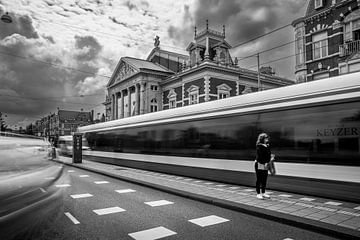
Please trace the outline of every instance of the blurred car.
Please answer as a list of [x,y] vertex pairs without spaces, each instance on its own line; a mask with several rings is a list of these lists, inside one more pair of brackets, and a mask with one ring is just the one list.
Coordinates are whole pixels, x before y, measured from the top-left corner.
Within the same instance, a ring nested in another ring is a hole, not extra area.
[[20,135],[11,135],[7,134],[7,136],[0,136],[0,235],[0,239],[42,239],[38,237],[51,229],[51,222],[63,213],[63,201],[62,190],[54,185],[58,183],[69,182],[68,176],[63,173],[63,166],[50,160],[50,152],[52,148],[49,142],[38,138],[31,138]]

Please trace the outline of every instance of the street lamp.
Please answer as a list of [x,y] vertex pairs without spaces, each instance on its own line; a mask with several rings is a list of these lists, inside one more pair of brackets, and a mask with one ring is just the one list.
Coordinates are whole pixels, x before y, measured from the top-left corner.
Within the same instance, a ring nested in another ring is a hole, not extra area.
[[9,15],[7,11],[1,18],[2,21],[6,23],[12,23],[12,19],[10,15]]

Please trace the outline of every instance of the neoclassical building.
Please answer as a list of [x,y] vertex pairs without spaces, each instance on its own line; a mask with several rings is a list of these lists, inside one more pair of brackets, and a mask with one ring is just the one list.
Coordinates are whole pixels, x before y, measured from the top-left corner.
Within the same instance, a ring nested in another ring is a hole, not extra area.
[[360,71],[360,17],[359,0],[309,0],[305,16],[295,20],[292,24],[295,29],[295,48],[296,60],[295,73],[297,82],[311,81],[349,73]]
[[107,94],[105,103],[106,109],[106,121],[152,112],[191,105],[258,91],[289,85],[295,83],[290,80],[276,76],[266,67],[260,73],[239,67],[237,58],[233,59],[230,54],[231,45],[225,39],[225,27],[220,32],[209,29],[208,22],[205,29],[198,33],[195,27],[194,41],[189,44],[184,54],[168,50],[160,45],[159,37],[155,38],[154,47],[146,59],[141,59],[129,57],[122,57],[116,67],[107,85]]

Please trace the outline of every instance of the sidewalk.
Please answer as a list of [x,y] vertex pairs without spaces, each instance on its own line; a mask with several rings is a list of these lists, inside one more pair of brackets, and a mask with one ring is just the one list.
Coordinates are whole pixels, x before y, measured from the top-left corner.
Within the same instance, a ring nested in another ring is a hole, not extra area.
[[131,182],[151,187],[174,194],[182,196],[253,215],[292,225],[310,230],[319,231],[326,234],[344,239],[360,239],[360,204],[339,201],[276,191],[267,191],[271,197],[270,199],[262,200],[257,199],[255,189],[250,187],[227,184],[154,172],[101,163],[84,160],[79,164],[73,164],[71,158],[61,156],[54,160],[75,167],[80,168],[112,177]]

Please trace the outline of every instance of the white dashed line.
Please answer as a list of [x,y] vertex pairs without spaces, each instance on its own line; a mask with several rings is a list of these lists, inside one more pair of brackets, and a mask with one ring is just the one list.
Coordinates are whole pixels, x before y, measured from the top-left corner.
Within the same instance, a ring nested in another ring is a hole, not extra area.
[[89,177],[89,175],[79,175],[80,178]]
[[82,198],[92,197],[94,195],[87,193],[83,194],[80,194],[70,195],[73,199],[77,199]]
[[105,184],[110,182],[107,181],[96,181],[93,183],[98,184]]
[[157,200],[159,201],[145,202],[144,203],[152,207],[154,207],[166,205],[172,204],[174,203],[166,200]]
[[223,185],[222,184],[218,185],[215,185],[215,187],[225,187],[227,185]]
[[39,188],[43,193],[47,192],[42,188]]
[[229,187],[229,189],[231,189],[236,190],[234,189],[239,189],[241,187]]
[[55,186],[60,188],[65,187],[69,187],[72,185],[66,184],[58,184],[60,185],[55,185]]
[[116,192],[121,193],[127,193],[136,192],[136,190],[130,189],[124,189],[120,190],[115,190]]
[[119,207],[109,207],[111,208],[97,209],[92,211],[94,212],[98,215],[105,215],[115,213],[122,212],[126,211],[126,210]]
[[360,210],[360,206],[356,207],[353,209]]
[[65,215],[75,224],[80,224],[80,223],[73,215],[68,212],[65,212]]
[[210,216],[194,219],[188,221],[191,222],[202,227],[204,227],[208,226],[225,222],[230,221],[227,219],[223,218],[213,215]]
[[76,172],[73,170],[68,170],[69,173]]
[[254,192],[256,190],[254,189],[243,189],[244,192]]
[[47,177],[44,179],[48,180],[52,180],[56,178],[54,177]]
[[325,202],[325,204],[336,206],[342,205],[342,203],[338,202],[328,201],[330,202]]
[[277,196],[282,197],[288,198],[293,196],[292,195],[286,194],[281,194]]
[[153,240],[162,238],[177,234],[177,233],[166,228],[161,226],[162,227],[158,227],[133,233],[127,234],[134,239],[139,240]]
[[300,200],[307,201],[312,201],[316,200],[312,198],[303,197],[305,198],[300,198]]

